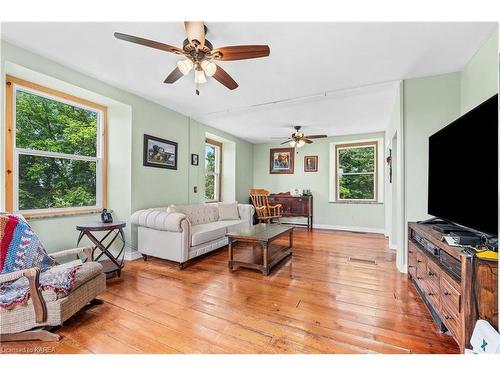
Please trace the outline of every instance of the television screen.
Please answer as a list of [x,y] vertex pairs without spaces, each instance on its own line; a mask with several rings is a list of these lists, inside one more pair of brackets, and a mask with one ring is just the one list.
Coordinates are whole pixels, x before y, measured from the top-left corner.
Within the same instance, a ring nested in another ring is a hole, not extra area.
[[435,216],[478,231],[497,236],[498,220],[498,96],[497,94],[436,133],[429,138],[428,210],[429,215]]

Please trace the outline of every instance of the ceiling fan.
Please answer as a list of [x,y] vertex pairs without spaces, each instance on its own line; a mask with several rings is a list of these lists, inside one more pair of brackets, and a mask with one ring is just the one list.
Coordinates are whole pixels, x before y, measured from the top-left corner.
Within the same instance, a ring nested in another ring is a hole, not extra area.
[[[302,126],[294,126],[295,132],[291,134],[290,138],[280,144],[287,144],[287,143],[292,147],[297,147],[299,148],[306,144],[310,144],[314,142],[311,139],[327,138],[327,135],[306,135],[302,132],[300,131],[301,127]],[[276,138],[277,140],[277,137],[272,137]],[[282,139],[280,136],[279,138]]]
[[268,45],[246,45],[219,47],[214,49],[210,41],[205,38],[208,29],[202,21],[186,21],[184,24],[188,39],[184,39],[182,49],[177,47],[155,41],[121,33],[115,31],[114,36],[119,39],[153,48],[176,54],[186,58],[177,62],[177,66],[168,76],[163,82],[171,84],[194,69],[194,81],[196,85],[196,94],[199,95],[198,85],[207,82],[206,76],[212,77],[231,90],[237,89],[238,85],[230,75],[214,61],[223,61],[242,60],[269,56],[270,50]]

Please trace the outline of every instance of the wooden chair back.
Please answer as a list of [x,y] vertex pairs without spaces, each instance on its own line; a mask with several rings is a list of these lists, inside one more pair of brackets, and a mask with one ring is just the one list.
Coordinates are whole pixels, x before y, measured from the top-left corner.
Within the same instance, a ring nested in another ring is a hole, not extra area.
[[250,189],[249,194],[251,198],[252,202],[256,210],[257,216],[259,218],[266,218],[270,215],[269,208],[269,191],[262,189]]

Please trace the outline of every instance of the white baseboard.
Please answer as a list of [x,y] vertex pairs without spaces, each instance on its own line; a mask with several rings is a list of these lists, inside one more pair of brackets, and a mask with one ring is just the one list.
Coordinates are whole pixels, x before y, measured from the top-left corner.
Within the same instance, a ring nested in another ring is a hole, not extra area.
[[392,250],[397,250],[397,248],[396,244],[389,243],[389,248]]
[[334,230],[342,231],[359,232],[367,233],[384,234],[384,228],[375,228],[363,227],[345,226],[341,226],[325,224],[315,224],[314,223],[313,228],[319,229]]
[[126,249],[130,251],[126,251],[124,257],[125,260],[130,261],[138,259],[142,257],[142,255],[137,251],[130,249]]

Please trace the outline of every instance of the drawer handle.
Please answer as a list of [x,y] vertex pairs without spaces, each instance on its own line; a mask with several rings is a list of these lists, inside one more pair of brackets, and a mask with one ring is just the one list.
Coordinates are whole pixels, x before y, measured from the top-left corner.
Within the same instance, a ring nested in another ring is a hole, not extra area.
[[416,266],[410,265],[408,265],[408,268],[412,268]]
[[430,292],[428,292],[428,296],[431,296],[436,295],[434,293]]
[[452,320],[453,318],[451,316],[447,315],[445,317],[446,320]]
[[428,275],[431,276],[435,276],[435,273],[434,273],[430,271],[428,271]]
[[422,263],[422,261],[418,259],[417,258],[417,263]]
[[451,294],[447,291],[444,291],[444,295],[447,296]]
[[419,280],[422,280],[422,278],[417,276],[418,281]]

